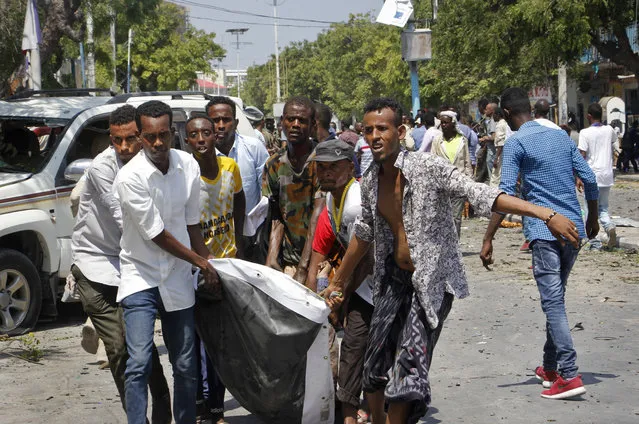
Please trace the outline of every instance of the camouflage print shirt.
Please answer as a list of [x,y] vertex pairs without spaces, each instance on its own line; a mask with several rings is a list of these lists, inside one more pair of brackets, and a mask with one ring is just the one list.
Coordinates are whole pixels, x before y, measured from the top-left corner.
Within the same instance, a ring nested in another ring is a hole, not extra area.
[[280,255],[282,266],[290,265],[297,266],[300,260],[302,251],[306,242],[310,222],[313,211],[315,198],[325,197],[319,188],[319,183],[314,162],[307,163],[300,173],[295,172],[289,160],[287,150],[283,149],[269,158],[265,166],[265,173],[262,185],[262,192],[264,196],[268,197],[273,220],[279,220],[284,224],[285,232]]

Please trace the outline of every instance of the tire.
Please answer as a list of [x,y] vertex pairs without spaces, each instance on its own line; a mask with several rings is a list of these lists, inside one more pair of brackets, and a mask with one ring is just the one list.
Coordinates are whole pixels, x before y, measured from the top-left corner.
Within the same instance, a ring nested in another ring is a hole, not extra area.
[[0,249],[0,334],[6,334],[12,336],[22,334],[32,329],[36,324],[42,305],[42,286],[38,271],[28,257],[17,251],[10,249]]

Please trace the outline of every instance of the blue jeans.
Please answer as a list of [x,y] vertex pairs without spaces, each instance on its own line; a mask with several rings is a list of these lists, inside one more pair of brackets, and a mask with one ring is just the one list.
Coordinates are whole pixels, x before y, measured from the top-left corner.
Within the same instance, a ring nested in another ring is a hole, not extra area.
[[194,307],[178,311],[166,312],[157,287],[129,295],[121,301],[123,311],[126,333],[126,341],[129,358],[126,365],[125,382],[127,418],[129,424],[145,424],[148,399],[147,388],[147,381],[151,372],[151,360],[155,319],[159,312],[161,320],[163,337],[173,369],[174,385],[174,419],[177,424],[194,424],[196,416],[197,362],[195,340]]
[[[611,187],[598,187],[599,190],[598,205],[599,220],[601,225],[606,233],[609,234],[610,230],[616,227],[611,218],[609,214],[609,198]],[[602,246],[602,242],[598,238],[590,239],[590,243],[593,248],[600,249]],[[585,218],[587,221],[588,211],[587,206],[585,209]]]
[[546,316],[546,334],[547,338],[544,348],[543,367],[547,370],[557,370],[566,380],[577,376],[576,356],[565,308],[565,289],[568,277],[578,254],[578,250],[568,243],[563,247],[556,241],[536,240],[531,243],[533,262],[533,273],[539,290],[542,309]]

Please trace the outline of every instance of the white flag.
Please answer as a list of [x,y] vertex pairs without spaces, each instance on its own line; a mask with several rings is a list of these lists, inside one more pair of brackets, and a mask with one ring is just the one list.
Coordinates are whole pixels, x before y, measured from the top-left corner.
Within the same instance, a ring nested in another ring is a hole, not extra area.
[[39,20],[35,0],[28,0],[23,33],[22,48],[23,51],[37,49],[42,40]]
[[36,4],[36,0],[28,0],[24,27],[23,31],[22,50],[27,57],[26,61],[27,71],[30,81],[29,88],[36,90],[41,90],[41,67],[39,51],[39,45],[42,41],[39,19]]

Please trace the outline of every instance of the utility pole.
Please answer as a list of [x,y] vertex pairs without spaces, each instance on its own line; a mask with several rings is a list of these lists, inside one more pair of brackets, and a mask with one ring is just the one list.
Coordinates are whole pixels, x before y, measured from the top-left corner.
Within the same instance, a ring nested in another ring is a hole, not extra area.
[[241,88],[240,63],[239,58],[240,60],[240,44],[250,44],[248,43],[240,43],[239,37],[245,33],[250,29],[246,28],[236,28],[232,29],[229,29],[225,31],[236,36],[236,42],[234,43],[236,48],[237,74],[237,86],[238,90],[237,97],[241,99]]
[[115,10],[109,5],[109,14],[111,18],[110,27],[110,39],[112,47],[112,62],[113,74],[112,91],[118,91],[117,74],[117,70],[116,63],[117,59],[116,40],[116,17]]
[[131,46],[132,42],[133,32],[131,28],[129,28],[128,33],[128,46],[127,69],[126,88],[126,92],[130,94],[130,85],[131,63]]
[[567,124],[568,119],[567,100],[567,73],[565,64],[560,63],[558,69],[558,124]]
[[274,27],[275,49],[276,71],[276,102],[279,103],[281,102],[280,75],[279,57],[278,34],[277,11],[277,0],[273,0],[273,5]]
[[91,6],[90,3],[87,9],[86,21],[87,27],[87,51],[86,58],[87,70],[88,88],[95,88],[95,62],[94,55],[95,47],[94,49],[93,28],[93,22]]

